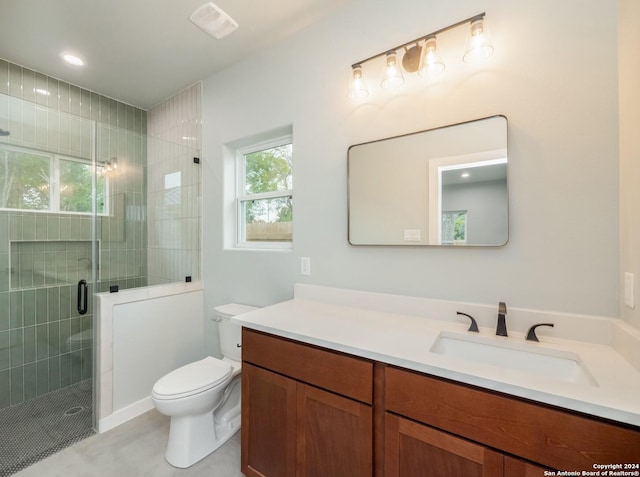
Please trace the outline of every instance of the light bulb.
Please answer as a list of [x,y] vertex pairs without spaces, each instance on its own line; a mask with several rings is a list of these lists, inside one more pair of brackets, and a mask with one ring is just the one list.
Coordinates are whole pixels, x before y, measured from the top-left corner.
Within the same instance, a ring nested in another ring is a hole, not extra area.
[[354,99],[359,99],[367,97],[370,94],[364,82],[363,77],[362,69],[361,65],[353,66],[351,83],[349,93],[349,98]]
[[430,36],[426,38],[423,48],[423,57],[421,62],[421,66],[419,70],[419,75],[424,77],[429,75],[442,73],[445,69],[445,65],[438,51],[436,37],[434,36]]
[[386,54],[386,64],[381,82],[381,87],[385,89],[392,89],[401,86],[404,82],[404,78],[402,72],[397,63],[397,56],[395,51],[391,51]]
[[487,26],[484,18],[477,18],[471,22],[465,48],[465,52],[463,56],[463,61],[467,63],[482,59],[485,59],[492,55],[494,50],[491,41]]

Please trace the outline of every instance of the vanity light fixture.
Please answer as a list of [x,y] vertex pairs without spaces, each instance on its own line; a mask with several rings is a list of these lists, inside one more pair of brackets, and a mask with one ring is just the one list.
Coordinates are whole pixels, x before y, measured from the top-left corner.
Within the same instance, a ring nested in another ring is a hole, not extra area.
[[431,35],[425,39],[423,50],[423,54],[419,71],[419,75],[424,77],[424,76],[442,73],[445,69],[445,65],[438,51],[437,42],[435,35]]
[[385,64],[386,62],[381,82],[381,87],[385,89],[390,89],[400,87],[404,82],[404,77],[400,68],[397,63],[397,55],[395,51],[386,52]]
[[487,58],[492,55],[494,50],[484,18],[477,18],[471,22],[467,37],[465,48],[465,52],[463,56],[463,61],[468,63]]
[[351,84],[349,92],[349,98],[363,98],[368,96],[369,92],[362,78],[362,69],[361,65],[357,64],[352,66],[352,75]]
[[100,163],[99,162],[98,171],[98,175],[102,176],[110,174],[115,172],[118,168],[118,157],[113,157],[108,160]]
[[[421,77],[429,77],[444,72],[445,65],[439,50],[437,36],[449,30],[465,25],[469,27],[465,48],[463,54],[463,61],[468,63],[480,59],[490,57],[494,50],[490,39],[484,12],[448,26],[353,64],[349,97],[353,99],[360,99],[370,95],[365,80],[363,66],[367,63],[382,57],[385,59],[382,77],[380,85],[384,89],[396,89],[404,83],[404,77],[403,72],[410,73],[418,72]],[[398,54],[402,54],[401,65],[398,61]]]

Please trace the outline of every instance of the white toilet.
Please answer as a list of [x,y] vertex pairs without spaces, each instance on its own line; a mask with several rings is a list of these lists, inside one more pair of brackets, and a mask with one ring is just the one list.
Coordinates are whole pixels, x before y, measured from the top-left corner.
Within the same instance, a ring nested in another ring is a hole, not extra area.
[[258,309],[252,306],[233,304],[215,307],[215,320],[219,325],[220,346],[224,357],[220,360],[209,356],[201,360],[183,366],[169,373],[158,380],[152,388],[152,400],[156,408],[160,413],[171,417],[168,443],[165,455],[167,461],[175,467],[184,468],[191,466],[224,444],[240,427],[241,326],[230,322],[230,317]]

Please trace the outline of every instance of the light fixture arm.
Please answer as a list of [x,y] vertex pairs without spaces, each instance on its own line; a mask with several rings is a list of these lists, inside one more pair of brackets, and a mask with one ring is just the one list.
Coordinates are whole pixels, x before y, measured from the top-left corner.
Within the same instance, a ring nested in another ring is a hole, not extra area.
[[419,42],[431,36],[435,36],[446,31],[450,30],[462,25],[471,23],[477,20],[484,19],[486,12],[481,13],[473,16],[435,31],[422,36],[393,48],[388,49],[382,52],[357,62],[352,65],[352,69],[377,58],[384,56],[390,52],[397,51],[408,46],[417,44]]

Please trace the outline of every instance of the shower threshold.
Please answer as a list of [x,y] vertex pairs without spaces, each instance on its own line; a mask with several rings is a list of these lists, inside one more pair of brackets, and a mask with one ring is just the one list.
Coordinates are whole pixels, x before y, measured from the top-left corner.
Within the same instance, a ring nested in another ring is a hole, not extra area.
[[0,410],[0,477],[9,476],[95,433],[93,428],[91,380],[89,379],[38,397],[29,401]]

